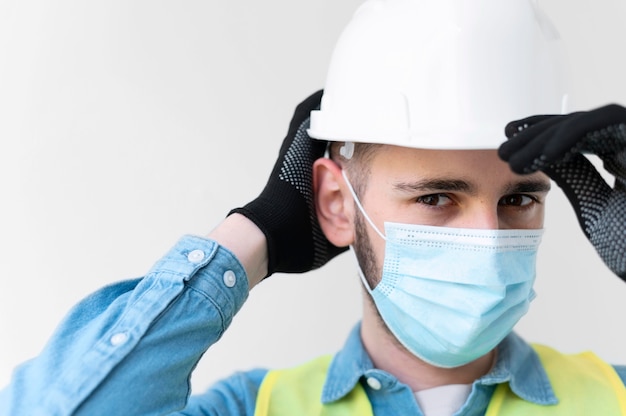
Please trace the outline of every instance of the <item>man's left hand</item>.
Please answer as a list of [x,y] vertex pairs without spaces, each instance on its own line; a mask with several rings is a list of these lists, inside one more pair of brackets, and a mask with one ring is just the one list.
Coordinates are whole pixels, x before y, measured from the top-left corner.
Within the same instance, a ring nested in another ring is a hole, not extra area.
[[[522,174],[543,171],[562,188],[575,210],[580,226],[607,266],[626,282],[626,108],[613,104],[590,111],[573,113],[566,115],[539,115],[511,122],[506,126],[505,132],[509,140],[500,146],[499,156],[509,164],[514,172]],[[614,187],[609,186],[583,153],[595,153],[603,162],[604,168],[615,177]]]

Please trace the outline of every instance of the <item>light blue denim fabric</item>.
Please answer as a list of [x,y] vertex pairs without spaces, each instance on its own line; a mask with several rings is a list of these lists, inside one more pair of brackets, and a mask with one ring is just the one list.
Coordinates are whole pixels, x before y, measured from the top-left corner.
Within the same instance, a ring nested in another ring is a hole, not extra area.
[[[143,279],[119,283],[101,289],[78,304],[64,320],[40,355],[16,369],[11,382],[0,394],[0,416],[114,415],[118,416],[167,414],[183,408],[190,392],[189,376],[204,351],[219,339],[247,297],[248,283],[243,268],[234,256],[214,242],[196,237],[185,237],[159,261]],[[224,282],[224,273],[231,269],[236,275],[235,285],[229,288]]]
[[[217,383],[203,394],[190,397],[189,377],[203,353],[220,338],[247,297],[248,287],[244,269],[233,255],[210,240],[189,236],[183,238],[143,279],[118,283],[101,289],[78,304],[68,315],[39,356],[17,368],[10,384],[0,392],[0,416],[119,415],[253,415],[259,385],[267,372],[263,368],[239,373]],[[365,387],[376,415],[421,415],[411,390],[389,374],[374,368],[362,345],[357,325],[350,334],[344,348],[335,356],[330,368],[322,399],[326,402],[342,398],[359,382]],[[533,350],[515,334],[511,334],[499,346],[498,361],[491,372],[474,383],[471,395],[458,415],[482,415],[489,401],[495,384],[509,380],[513,391],[525,399],[539,403],[551,403],[555,399],[542,368]],[[383,388],[374,391],[364,380],[368,377],[376,377]],[[223,275],[229,271],[234,272],[236,280],[232,288]],[[626,381],[626,367],[618,367],[619,375]]]

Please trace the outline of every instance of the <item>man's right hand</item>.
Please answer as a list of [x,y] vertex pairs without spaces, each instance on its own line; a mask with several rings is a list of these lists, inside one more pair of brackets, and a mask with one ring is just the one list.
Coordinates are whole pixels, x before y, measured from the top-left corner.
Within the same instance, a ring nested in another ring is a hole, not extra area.
[[297,106],[291,121],[288,132],[281,147],[278,158],[264,189],[257,198],[243,207],[234,209],[229,214],[238,213],[248,218],[264,233],[267,242],[268,256],[267,277],[275,272],[298,273],[318,268],[346,249],[334,246],[326,238],[320,228],[317,218],[313,201],[312,168],[314,161],[323,156],[326,150],[327,142],[309,138],[307,131],[311,111],[319,108],[323,91],[320,90],[310,96]]

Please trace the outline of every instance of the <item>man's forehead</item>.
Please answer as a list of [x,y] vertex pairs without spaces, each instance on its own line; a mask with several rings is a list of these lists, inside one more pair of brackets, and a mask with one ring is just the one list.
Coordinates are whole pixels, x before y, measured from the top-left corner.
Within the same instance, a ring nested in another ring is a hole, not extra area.
[[394,186],[400,188],[424,188],[428,187],[442,189],[471,190],[483,181],[498,182],[504,187],[515,188],[527,188],[530,192],[534,190],[548,190],[550,186],[550,180],[546,175],[540,172],[529,175],[520,175],[511,171],[507,163],[499,158],[495,149],[489,149],[479,150],[475,149],[455,150],[426,149],[403,147],[391,145],[379,145],[372,153],[367,168],[371,176],[385,175],[395,178]]
[[490,163],[488,162],[504,163],[497,155],[497,149],[435,149],[412,147],[408,147],[384,144],[373,147],[370,151],[374,157],[382,159],[388,163],[402,163],[403,161],[418,160],[425,162],[431,161],[435,162],[449,160],[457,163],[470,162],[477,162]]

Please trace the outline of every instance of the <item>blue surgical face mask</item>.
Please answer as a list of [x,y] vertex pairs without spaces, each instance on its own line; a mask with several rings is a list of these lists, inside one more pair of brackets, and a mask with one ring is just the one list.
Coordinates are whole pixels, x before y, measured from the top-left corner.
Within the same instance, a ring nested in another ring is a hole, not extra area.
[[359,209],[372,228],[385,240],[385,252],[381,281],[371,290],[361,271],[361,277],[387,327],[404,347],[420,359],[435,366],[449,368],[464,365],[488,353],[507,335],[526,312],[535,294],[532,287],[535,279],[536,254],[543,230],[499,230],[465,229],[385,222],[385,234],[381,233],[365,212],[344,173],[345,178]]

